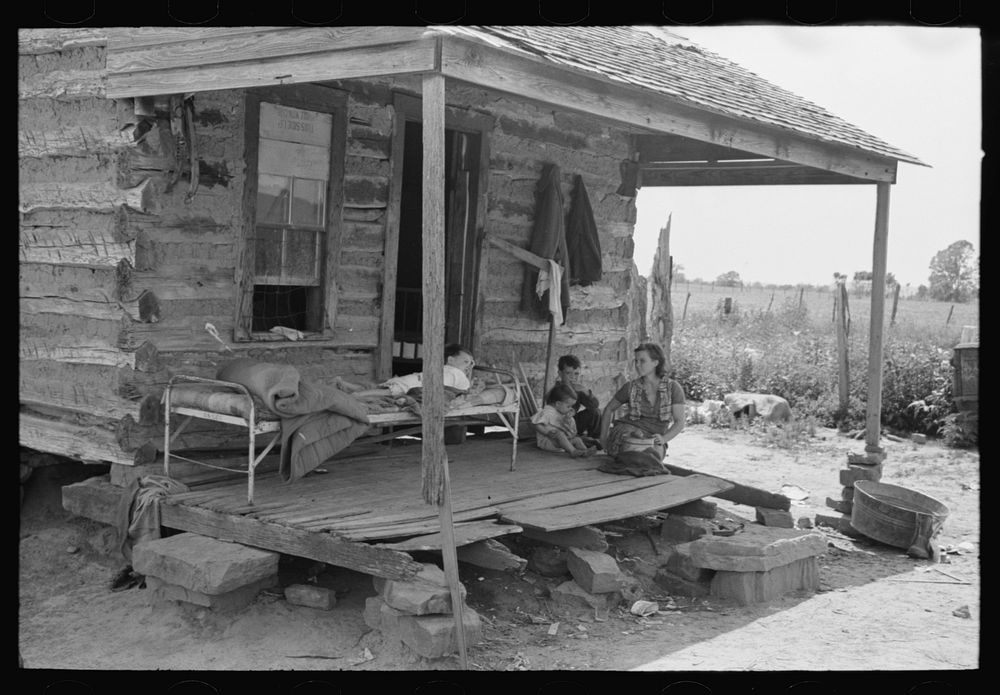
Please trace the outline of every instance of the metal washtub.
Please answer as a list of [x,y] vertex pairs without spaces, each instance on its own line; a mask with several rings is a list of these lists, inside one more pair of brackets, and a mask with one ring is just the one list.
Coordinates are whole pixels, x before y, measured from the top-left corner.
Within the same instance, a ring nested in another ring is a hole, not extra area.
[[858,480],[854,484],[854,491],[851,525],[864,535],[888,545],[903,548],[926,545],[940,529],[950,512],[946,505],[930,496],[904,487],[873,481]]

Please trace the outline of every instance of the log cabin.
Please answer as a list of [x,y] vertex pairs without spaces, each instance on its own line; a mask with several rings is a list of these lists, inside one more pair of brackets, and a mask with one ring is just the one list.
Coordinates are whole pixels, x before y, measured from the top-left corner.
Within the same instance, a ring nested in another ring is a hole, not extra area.
[[[524,368],[533,390],[543,392],[553,357],[549,341],[579,356],[602,403],[627,377],[633,347],[645,338],[645,284],[633,260],[636,187],[793,184],[872,185],[876,188],[872,323],[882,325],[889,195],[899,162],[923,165],[920,160],[673,32],[653,27],[355,27],[327,28],[264,27],[59,29],[19,31],[20,446],[122,469],[156,461],[164,448],[161,395],[172,375],[211,376],[230,353],[294,366],[310,380],[379,380],[441,359],[447,341],[470,345],[479,363]],[[566,322],[556,327],[520,308],[525,265],[508,247],[530,247],[539,179],[548,165],[557,165],[567,209],[578,180],[586,186],[601,248],[601,279],[571,286]],[[440,383],[428,378],[422,455],[425,468],[442,457]],[[186,431],[179,448],[237,448],[246,432],[209,423]],[[304,542],[294,552],[388,576],[412,566],[398,559],[359,562]],[[881,330],[872,330],[869,421],[878,422],[881,387]],[[187,522],[165,512],[180,528],[213,533],[204,516]],[[870,427],[866,451],[878,454],[878,426]],[[412,522],[394,538],[431,531]],[[383,534],[340,536],[352,541],[388,537]]]

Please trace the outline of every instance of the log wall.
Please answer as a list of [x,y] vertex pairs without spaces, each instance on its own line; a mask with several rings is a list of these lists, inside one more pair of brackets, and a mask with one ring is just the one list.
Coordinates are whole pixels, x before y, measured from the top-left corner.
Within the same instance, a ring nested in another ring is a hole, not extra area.
[[[179,373],[210,376],[229,356],[204,328],[210,321],[227,342],[233,340],[237,246],[244,186],[243,90],[198,93],[194,97],[199,186],[189,202],[190,163],[176,152],[166,111],[103,98],[104,46],[96,34],[74,43],[52,32],[32,38],[19,34],[20,356],[21,444],[58,454],[121,463],[147,460],[163,447],[159,398],[169,377]],[[490,113],[494,118],[484,232],[527,248],[534,214],[534,189],[545,162],[561,166],[567,212],[574,174],[582,174],[594,211],[604,255],[604,277],[598,284],[571,289],[571,310],[556,339],[559,355],[571,350],[584,361],[587,378],[603,402],[628,375],[632,349],[641,336],[641,280],[632,261],[635,200],[618,196],[619,162],[630,154],[628,134],[586,117],[560,113],[480,90],[449,84],[447,103]],[[230,343],[239,355],[297,365],[305,378],[327,381],[338,375],[360,381],[373,377],[380,319],[386,217],[392,169],[393,87],[419,94],[414,81],[333,83],[349,92],[343,219],[337,270],[338,301],[332,342]],[[524,364],[537,394],[542,392],[548,325],[520,313],[521,262],[486,244],[478,302],[481,318],[476,344],[479,362],[510,366],[512,358]],[[235,438],[233,430],[201,422],[188,429],[186,447]]]

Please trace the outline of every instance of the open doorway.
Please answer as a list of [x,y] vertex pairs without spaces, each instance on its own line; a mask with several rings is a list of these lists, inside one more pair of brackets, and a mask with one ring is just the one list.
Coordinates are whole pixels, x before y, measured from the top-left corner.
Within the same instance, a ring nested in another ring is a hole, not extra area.
[[[481,132],[448,127],[445,132],[445,294],[446,343],[458,342],[470,347],[473,342],[480,248],[478,244],[477,221],[483,139]],[[395,312],[393,317],[391,370],[393,374],[401,375],[421,370],[423,351],[422,320],[423,316],[422,227],[422,125],[419,120],[407,118],[402,128],[402,166],[399,205],[399,227],[396,253]]]

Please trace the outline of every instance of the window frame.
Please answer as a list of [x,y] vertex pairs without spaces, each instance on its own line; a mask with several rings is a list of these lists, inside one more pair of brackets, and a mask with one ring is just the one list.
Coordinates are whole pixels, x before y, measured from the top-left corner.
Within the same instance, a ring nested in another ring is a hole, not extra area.
[[242,220],[237,239],[235,342],[264,342],[287,341],[284,336],[273,333],[252,331],[255,277],[256,213],[261,101],[295,108],[332,114],[329,167],[326,196],[325,227],[320,266],[319,297],[310,308],[311,318],[319,324],[319,330],[305,332],[304,341],[333,340],[339,290],[336,280],[341,246],[345,159],[348,129],[347,92],[313,83],[272,88],[247,89],[244,100],[244,153],[245,169],[242,208]]

